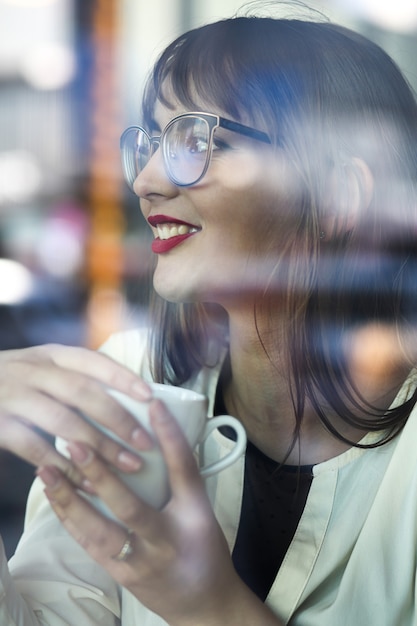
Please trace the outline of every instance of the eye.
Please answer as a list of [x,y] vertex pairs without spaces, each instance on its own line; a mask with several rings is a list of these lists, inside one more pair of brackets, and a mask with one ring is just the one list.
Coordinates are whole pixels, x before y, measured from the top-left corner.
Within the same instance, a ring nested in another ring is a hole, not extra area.
[[228,150],[232,149],[232,146],[228,143],[221,139],[214,136],[213,141],[213,151],[218,150]]
[[188,151],[192,154],[204,154],[208,151],[209,145],[206,135],[202,135],[192,134],[187,137],[185,141],[185,146]]

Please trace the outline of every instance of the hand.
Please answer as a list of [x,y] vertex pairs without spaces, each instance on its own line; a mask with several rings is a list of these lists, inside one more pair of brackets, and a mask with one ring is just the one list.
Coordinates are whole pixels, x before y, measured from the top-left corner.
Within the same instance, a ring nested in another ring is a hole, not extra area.
[[[142,502],[125,487],[94,452],[84,444],[70,443],[69,448],[73,460],[92,484],[96,492],[122,522],[124,527],[102,516],[91,506],[55,468],[42,468],[38,474],[46,485],[45,492],[54,510],[68,531],[119,583],[129,589],[142,603],[161,616],[172,626],[206,625],[259,623],[275,625],[280,623],[245,586],[235,572],[224,536],[214,516],[192,453],[179,427],[160,401],[153,401],[150,406],[151,423],[166,460],[171,484],[172,498],[163,511],[157,511]],[[127,539],[126,529],[130,529],[133,552],[121,562],[114,559]]]
[[52,442],[45,435],[59,436],[66,440],[77,439],[100,451],[101,456],[124,471],[135,471],[140,463],[140,459],[126,451],[83,420],[79,413],[84,413],[110,429],[139,450],[147,449],[151,444],[150,438],[124,409],[105,392],[105,387],[110,386],[143,400],[151,398],[149,387],[134,374],[106,356],[83,348],[54,345],[47,345],[26,349],[0,352],[0,448],[6,449],[35,465],[56,465],[76,484],[81,485],[83,477],[74,464],[56,451]]

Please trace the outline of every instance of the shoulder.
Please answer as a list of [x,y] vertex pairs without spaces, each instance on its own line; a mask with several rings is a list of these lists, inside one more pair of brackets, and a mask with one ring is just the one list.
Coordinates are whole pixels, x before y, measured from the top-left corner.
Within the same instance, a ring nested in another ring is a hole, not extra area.
[[112,358],[148,380],[150,380],[149,358],[148,344],[149,346],[150,330],[147,326],[135,329],[119,332],[111,335],[99,349],[100,352]]
[[[148,327],[141,327],[136,329],[120,332],[111,335],[101,347],[99,351],[127,367],[147,381],[153,381],[150,369],[150,357],[149,342],[152,330]],[[214,365],[204,366],[181,386],[203,393],[209,397],[209,410],[213,410],[215,392],[220,372],[227,348],[222,348],[219,352],[219,346],[211,346],[210,356]]]

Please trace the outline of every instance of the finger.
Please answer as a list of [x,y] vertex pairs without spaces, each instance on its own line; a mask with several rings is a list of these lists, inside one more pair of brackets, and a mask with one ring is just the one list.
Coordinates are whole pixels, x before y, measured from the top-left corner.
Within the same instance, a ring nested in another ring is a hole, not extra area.
[[[65,440],[77,438],[86,442],[99,451],[109,462],[125,472],[135,471],[141,466],[137,455],[127,450],[120,444],[111,439],[84,419],[78,412],[48,396],[30,388],[16,385],[8,400],[2,399],[2,408],[1,413],[4,424],[11,423],[15,420],[25,421],[27,425],[35,426],[49,434],[56,435]],[[130,436],[126,438],[130,444],[135,446],[139,451],[148,448],[141,432],[133,418],[133,427]],[[114,419],[119,419],[115,414]],[[29,449],[27,455],[31,453]]]
[[112,511],[117,518],[128,528],[139,531],[143,538],[150,539],[158,533],[157,528],[155,511],[140,499],[127,487],[123,483],[100,457],[90,448],[79,442],[69,442],[68,447],[73,463],[82,471],[85,477],[93,487],[96,494]]
[[110,570],[116,570],[125,564],[115,560],[126,540],[127,532],[125,528],[101,515],[85,498],[81,496],[59,471],[54,466],[45,466],[38,469],[37,474],[46,486],[44,491],[53,509],[63,525],[78,543],[97,561]]
[[[6,364],[3,371],[7,371],[7,386],[0,388],[0,395],[2,399],[17,402],[21,401],[19,395],[10,392],[10,386],[15,381],[17,385],[22,384],[38,390],[55,398],[61,402],[77,408],[94,420],[106,427],[111,429],[120,437],[129,442],[132,432],[138,425],[132,415],[110,396],[101,381],[91,375],[92,370],[95,377],[98,370],[91,369],[89,374],[59,367],[52,360],[34,361],[20,358]],[[85,356],[100,356],[85,350]]]
[[107,356],[98,352],[79,347],[65,346],[57,344],[52,344],[39,347],[46,350],[56,364],[62,367],[76,371],[89,376],[93,372],[98,380],[108,386],[119,390],[140,400],[145,401],[151,399],[151,391],[148,384],[129,369]]
[[[138,467],[135,455],[130,454],[118,443],[110,439],[86,421],[78,411],[112,431],[119,437],[140,451],[150,449],[153,444],[151,437],[125,409],[105,391],[102,385],[95,380],[70,370],[64,370],[49,362],[33,363],[15,359],[4,368],[3,379],[7,384],[0,385],[0,404],[3,411],[32,423],[52,435],[58,435],[65,439],[79,438],[100,450],[102,455],[109,461],[125,471],[135,471]],[[75,412],[69,405],[75,407]]]
[[168,469],[172,493],[175,497],[195,496],[195,490],[202,490],[203,484],[193,452],[183,432],[175,419],[166,407],[164,403],[159,400],[153,400],[150,405],[149,412],[151,425],[156,435],[164,456]]
[[0,427],[2,447],[35,466],[46,465],[52,464],[57,466],[69,480],[78,486],[85,489],[85,479],[82,473],[67,459],[58,453],[52,444],[25,424],[16,419],[12,421],[0,414]]

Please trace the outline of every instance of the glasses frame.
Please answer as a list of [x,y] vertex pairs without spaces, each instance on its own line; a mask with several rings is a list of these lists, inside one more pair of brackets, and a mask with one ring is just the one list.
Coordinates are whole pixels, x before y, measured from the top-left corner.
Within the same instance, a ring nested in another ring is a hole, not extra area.
[[[145,166],[146,167],[158,147],[162,147],[163,162],[166,173],[171,182],[177,186],[182,187],[188,187],[196,184],[203,178],[207,171],[211,160],[214,135],[214,131],[218,128],[223,128],[264,143],[271,144],[271,141],[267,133],[251,127],[215,114],[196,111],[198,112],[188,112],[175,117],[165,126],[160,135],[152,136],[141,126],[131,126],[126,129],[121,136],[120,143],[122,162],[124,165],[126,148],[125,146],[126,138],[133,130],[140,131],[148,138],[150,146],[149,158]],[[207,151],[205,164],[201,174],[191,182],[185,183],[178,181],[169,169],[169,160],[170,160],[167,143],[165,141],[166,135],[170,128],[179,120],[194,117],[202,119],[208,124],[209,130],[209,142]],[[125,179],[130,188],[133,188],[134,181],[130,182],[127,177],[125,167],[123,167]],[[138,168],[139,172],[145,168]]]

